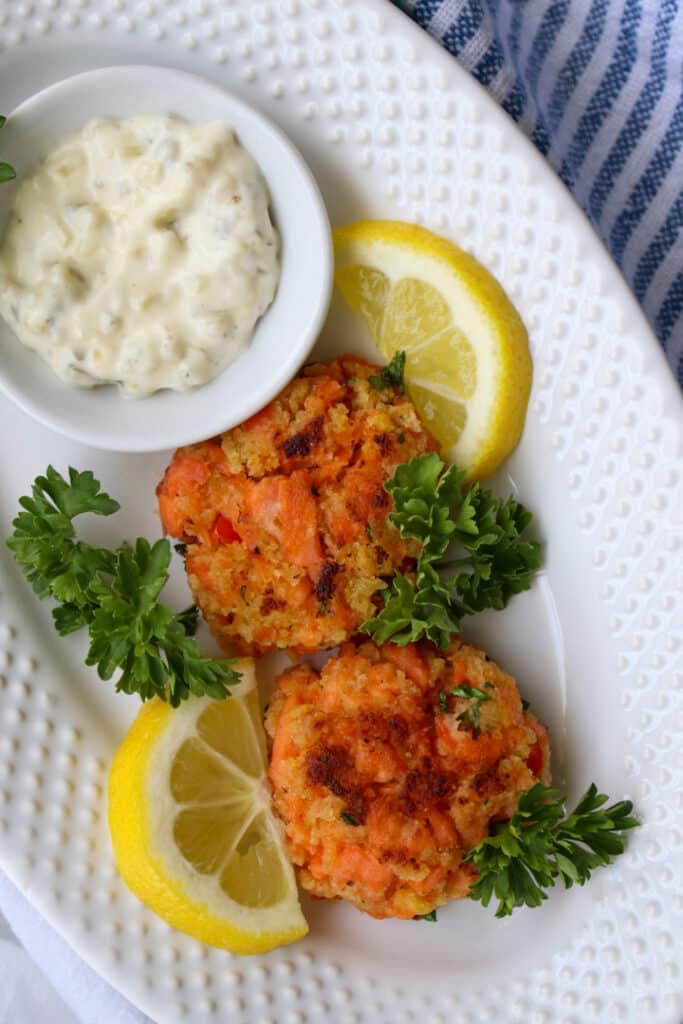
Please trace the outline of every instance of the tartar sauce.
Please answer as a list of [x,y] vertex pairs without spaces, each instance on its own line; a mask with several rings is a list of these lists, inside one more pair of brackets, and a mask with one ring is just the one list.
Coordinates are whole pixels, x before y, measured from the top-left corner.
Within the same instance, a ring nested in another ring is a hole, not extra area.
[[140,397],[163,388],[183,391],[213,379],[249,344],[256,322],[274,298],[279,276],[278,236],[269,216],[267,187],[256,163],[224,123],[190,123],[171,116],[146,115],[124,120],[96,119],[78,134],[65,139],[21,182],[0,251],[0,312],[21,342],[39,354],[65,383],[81,388],[118,381],[127,396]]

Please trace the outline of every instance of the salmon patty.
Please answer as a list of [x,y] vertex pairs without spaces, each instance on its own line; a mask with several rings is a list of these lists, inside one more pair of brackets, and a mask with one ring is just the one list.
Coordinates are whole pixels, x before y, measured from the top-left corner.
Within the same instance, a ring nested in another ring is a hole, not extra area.
[[276,648],[291,648],[300,653],[333,647],[348,639],[374,612],[379,593],[397,570],[409,571],[420,548],[415,540],[404,541],[388,519],[392,501],[383,487],[400,463],[438,448],[409,399],[391,387],[377,389],[368,379],[381,371],[355,357],[343,357],[331,363],[307,366],[274,401],[248,421],[219,437],[178,450],[157,490],[164,531],[184,543],[186,570],[193,595],[220,644],[240,654],[257,655]]
[[[520,795],[539,779],[549,784],[550,745],[546,729],[523,707],[515,681],[480,650],[455,638],[446,652],[427,644],[377,647],[373,642],[348,643],[321,670],[302,663],[282,673],[266,716],[266,728],[272,744],[270,775],[275,810],[284,823],[287,846],[303,888],[319,898],[344,898],[376,918],[411,918],[468,893],[477,869],[462,861],[467,852],[488,835],[490,823],[507,819],[515,812]],[[473,688],[487,699],[467,696]]]

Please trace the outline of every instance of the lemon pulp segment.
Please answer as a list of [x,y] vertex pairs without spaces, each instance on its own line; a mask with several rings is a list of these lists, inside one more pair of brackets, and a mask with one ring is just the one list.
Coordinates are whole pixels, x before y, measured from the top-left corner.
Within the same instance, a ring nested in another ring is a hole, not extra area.
[[467,252],[419,226],[390,221],[362,221],[335,230],[336,284],[348,305],[362,316],[382,355],[388,360],[400,349],[406,352],[405,385],[428,427],[440,443],[446,457],[468,471],[469,477],[480,477],[492,472],[517,444],[522,431],[530,390],[532,372],[527,333],[520,317],[497,280]]

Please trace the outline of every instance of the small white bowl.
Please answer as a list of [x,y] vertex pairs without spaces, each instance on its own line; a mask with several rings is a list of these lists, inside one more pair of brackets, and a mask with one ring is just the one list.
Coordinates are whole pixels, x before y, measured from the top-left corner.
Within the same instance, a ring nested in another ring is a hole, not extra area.
[[[163,450],[212,436],[232,427],[260,409],[280,391],[303,364],[324,321],[331,296],[333,259],[329,221],[317,184],[300,154],[280,130],[257,112],[216,85],[188,73],[156,66],[122,66],[100,69],[71,77],[36,94],[11,113],[2,134],[2,156],[17,169],[18,180],[64,136],[79,131],[94,117],[124,118],[145,113],[172,113],[190,121],[222,120],[234,128],[240,141],[259,164],[270,191],[272,213],[281,238],[281,275],[274,302],[258,323],[249,348],[211,382],[188,392],[161,391],[139,400],[124,399],[115,384],[89,390],[73,389],[61,382],[42,359],[20,343],[0,318],[0,388],[26,412],[53,430],[97,448],[133,452]],[[0,234],[4,228],[16,191],[17,182],[0,186]]]

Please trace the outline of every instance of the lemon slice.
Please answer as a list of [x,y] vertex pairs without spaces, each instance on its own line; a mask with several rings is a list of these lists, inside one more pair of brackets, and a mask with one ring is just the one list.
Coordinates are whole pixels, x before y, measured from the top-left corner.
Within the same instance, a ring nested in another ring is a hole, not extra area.
[[252,660],[244,660],[236,666],[243,678],[226,701],[192,697],[175,710],[157,697],[144,705],[115,756],[109,779],[109,824],[117,864],[124,881],[147,906],[174,927],[206,943],[238,953],[259,953],[301,938],[308,931],[299,903],[294,873],[284,850],[280,825],[271,813],[265,744]]
[[453,244],[418,226],[389,221],[362,221],[334,230],[336,262],[335,281],[347,304],[364,318],[373,338],[386,360],[399,350],[407,351],[405,379],[408,392],[447,458],[469,472],[469,477],[482,477],[493,471],[515,447],[522,432],[531,384],[532,369],[527,334],[522,321],[499,283],[474,258]]

